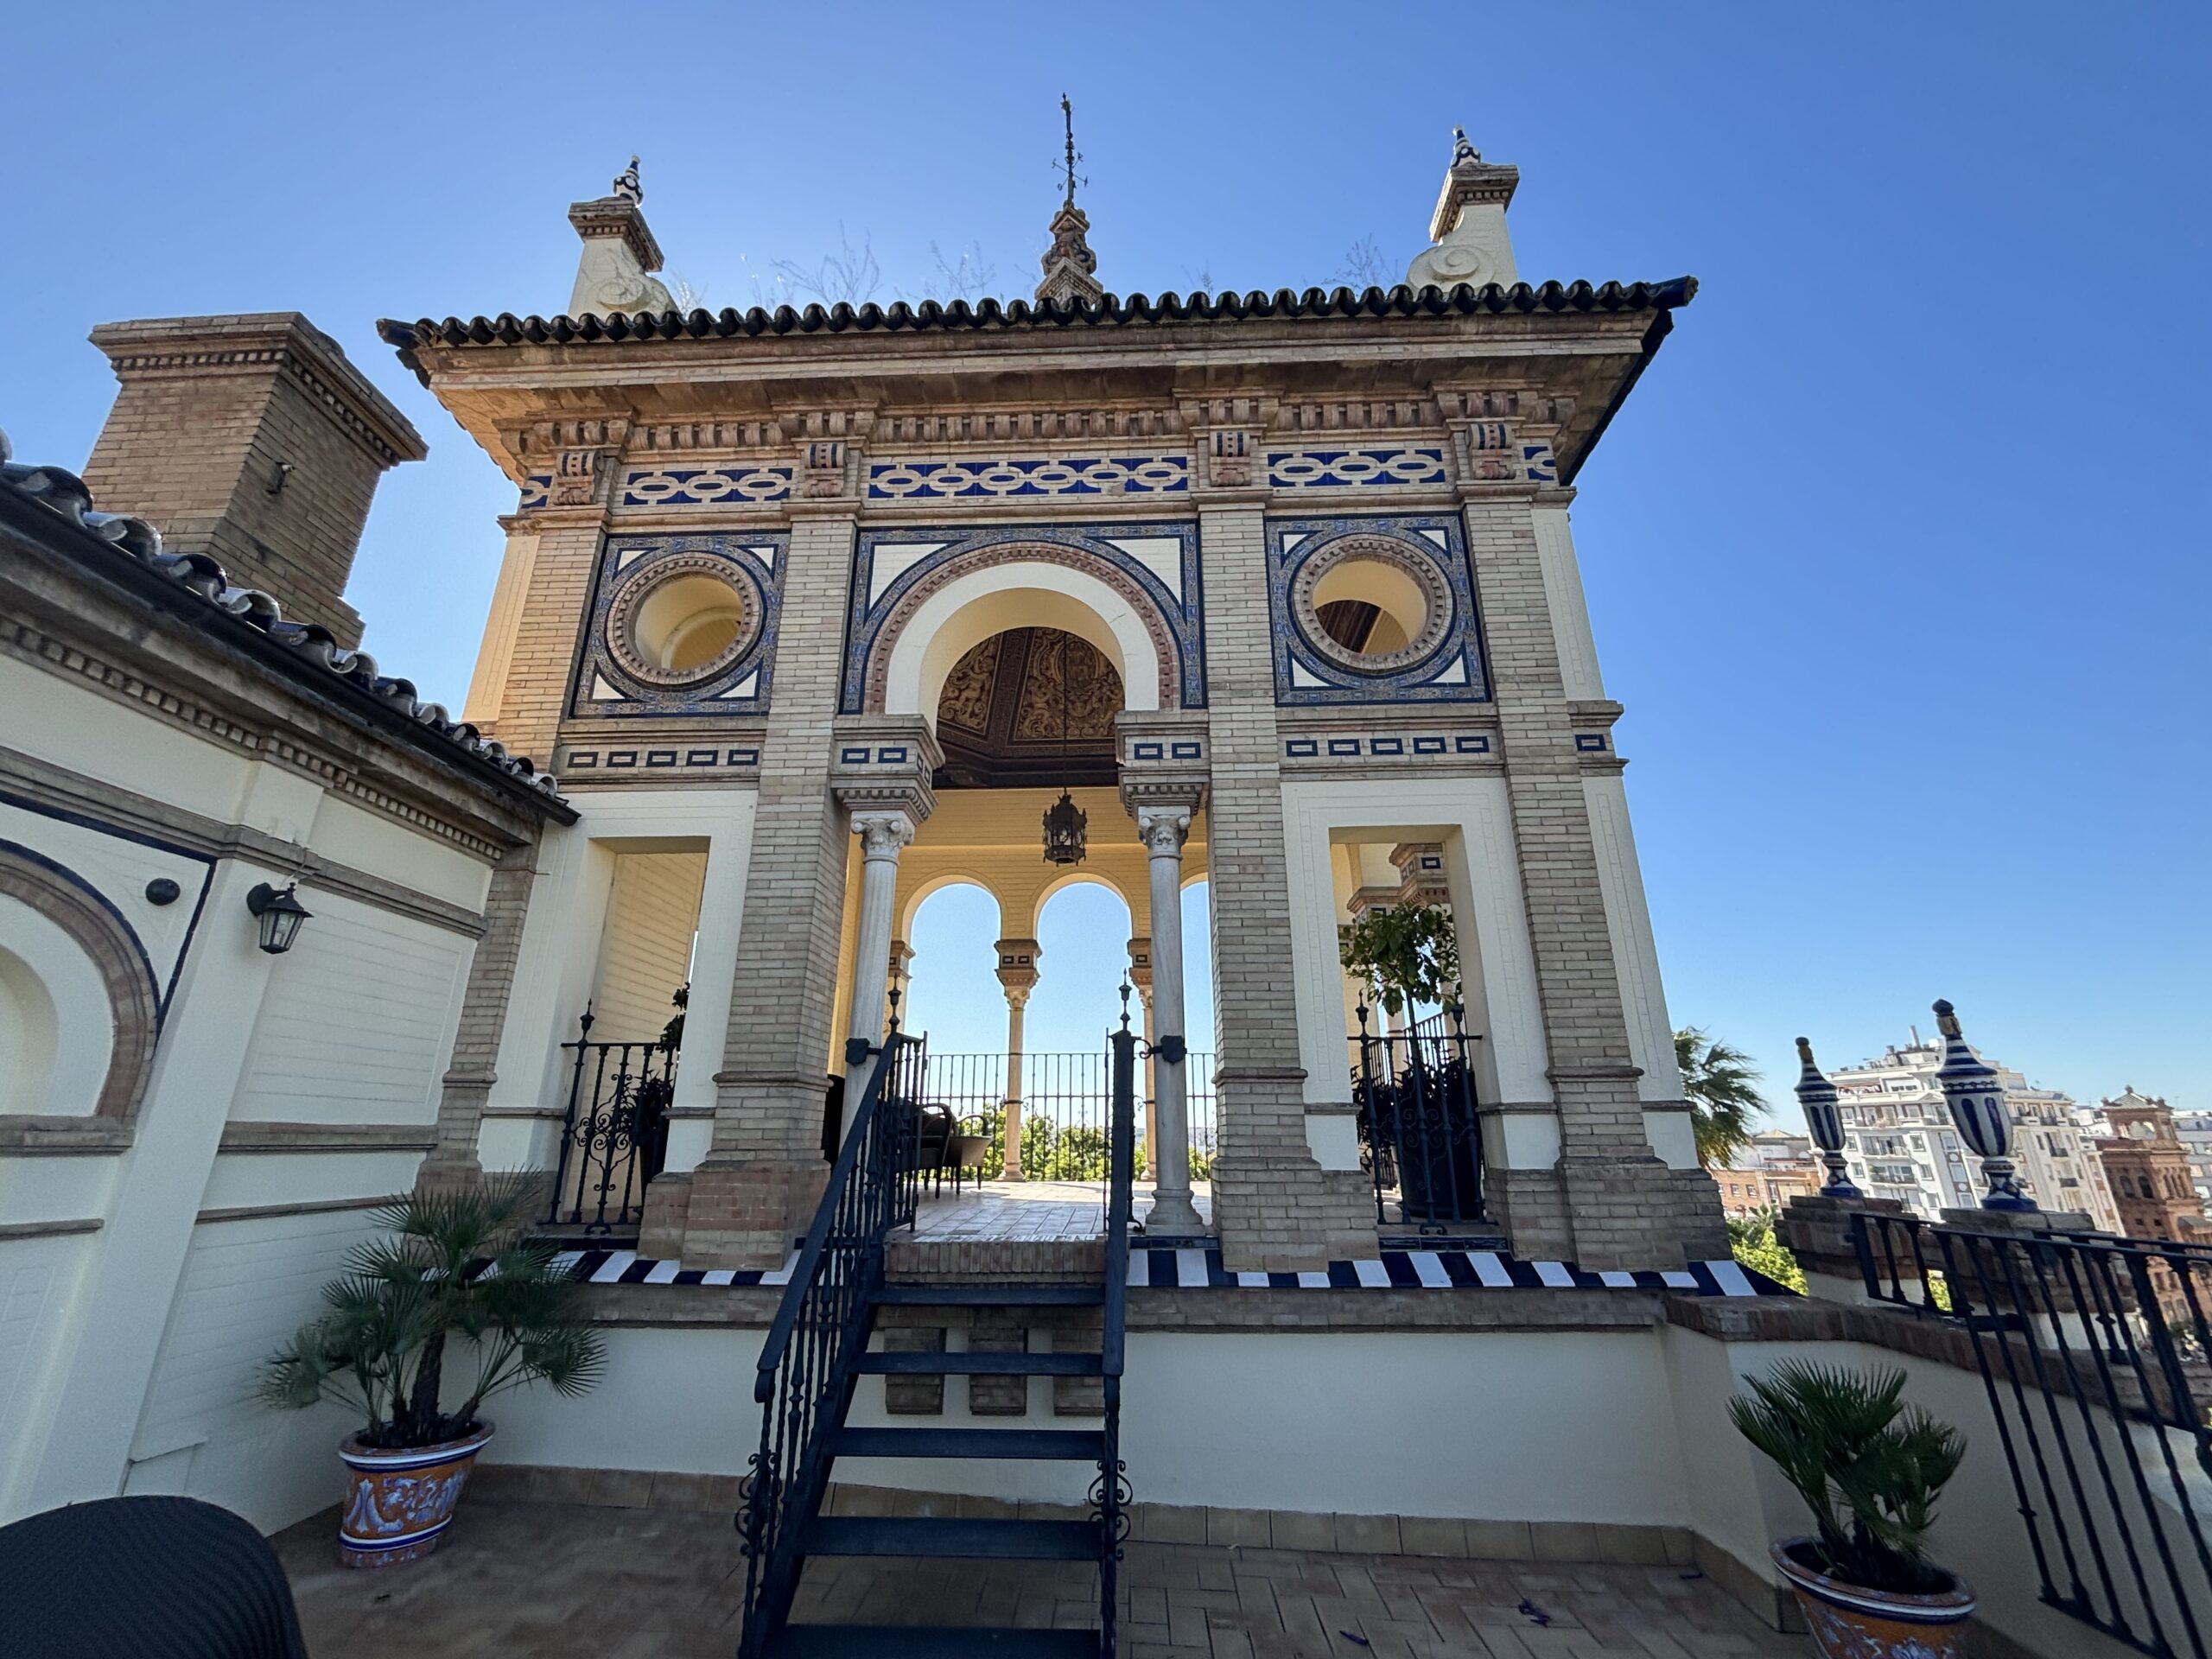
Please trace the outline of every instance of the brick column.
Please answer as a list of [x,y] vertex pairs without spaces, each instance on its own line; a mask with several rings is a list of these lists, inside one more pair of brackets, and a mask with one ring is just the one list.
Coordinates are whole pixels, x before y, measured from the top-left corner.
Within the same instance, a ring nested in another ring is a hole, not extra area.
[[476,1150],[482,1112],[496,1076],[495,1066],[518,961],[520,944],[537,868],[537,842],[510,849],[493,871],[485,906],[486,931],[475,944],[449,1068],[443,1078],[436,1125],[437,1143],[417,1170],[416,1187],[429,1190],[468,1183],[482,1173]]
[[1679,1267],[1690,1221],[1682,1212],[1681,1185],[1649,1146],[1609,931],[1586,799],[1528,494],[1470,492],[1464,511],[1495,700],[1501,723],[1510,804],[1545,1028],[1561,1142],[1554,1200],[1540,1171],[1511,1172],[1497,1192],[1508,1226],[1519,1232],[1517,1208],[1540,1212],[1561,1199],[1576,1259],[1586,1268]]
[[716,1074],[716,1115],[710,1153],[680,1187],[665,1176],[649,1189],[648,1224],[681,1205],[685,1265],[709,1268],[779,1266],[810,1216],[827,1174],[820,1152],[849,840],[845,812],[832,797],[833,728],[855,528],[852,505],[840,502],[823,509],[795,505],[782,596],[774,689],[762,753],[759,801],[722,1070]]
[[1285,871],[1287,865],[1262,500],[1224,493],[1200,510],[1205,592],[1209,744],[1208,864],[1212,907],[1219,1143],[1213,1179],[1213,1223],[1230,1270],[1313,1270],[1334,1258],[1371,1254],[1375,1245],[1373,1199],[1359,1171],[1323,1171],[1308,1145],[1295,996],[1287,967],[1294,950]]

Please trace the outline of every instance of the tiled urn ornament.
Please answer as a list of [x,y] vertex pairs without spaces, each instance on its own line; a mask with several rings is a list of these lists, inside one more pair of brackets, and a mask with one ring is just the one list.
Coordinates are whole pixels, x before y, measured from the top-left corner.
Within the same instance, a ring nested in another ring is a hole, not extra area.
[[1952,1576],[1949,1589],[1936,1594],[1903,1595],[1871,1592],[1819,1572],[1816,1540],[1802,1537],[1770,1545],[1770,1556],[1791,1586],[1824,1659],[1967,1659],[1966,1623],[1977,1604],[1965,1581]]
[[340,1521],[340,1555],[347,1567],[380,1567],[418,1560],[432,1553],[450,1522],[474,1460],[494,1431],[492,1422],[480,1421],[473,1433],[442,1444],[409,1449],[379,1450],[363,1446],[357,1437],[348,1437],[339,1451],[347,1472],[347,1495]]

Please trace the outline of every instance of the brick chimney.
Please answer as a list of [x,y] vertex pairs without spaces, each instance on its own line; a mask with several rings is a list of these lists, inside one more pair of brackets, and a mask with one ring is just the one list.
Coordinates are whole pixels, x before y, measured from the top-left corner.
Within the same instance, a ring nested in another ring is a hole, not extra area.
[[235,584],[270,592],[290,620],[322,625],[349,648],[359,642],[361,619],[342,597],[381,472],[427,454],[423,442],[405,417],[351,365],[340,347],[296,312],[125,321],[99,326],[89,337],[110,359],[121,388],[83,474],[98,509],[140,516],[158,528],[169,550],[204,552],[221,562]]

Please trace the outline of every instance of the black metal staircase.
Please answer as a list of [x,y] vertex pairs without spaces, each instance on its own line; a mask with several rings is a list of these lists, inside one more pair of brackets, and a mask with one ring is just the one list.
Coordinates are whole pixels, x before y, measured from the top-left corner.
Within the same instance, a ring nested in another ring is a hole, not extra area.
[[[1113,1659],[1117,1651],[1118,1571],[1129,1493],[1117,1446],[1134,1153],[1134,1083],[1136,1042],[1125,1014],[1115,1035],[1109,1192],[1103,1282],[1096,1284],[888,1284],[884,1277],[887,1236],[916,1212],[916,1116],[925,1094],[921,1046],[892,1027],[874,1063],[760,1361],[755,1389],[764,1421],[738,1523],[748,1566],[740,1659],[918,1659],[985,1655],[1036,1659]],[[794,1624],[789,1619],[805,1560],[813,1555],[1097,1561],[1100,1572],[1100,1627],[1096,1630]],[[838,1457],[1052,1460],[1096,1465],[1089,1518],[1061,1521],[821,1514],[832,1467]],[[861,1376],[964,1375],[1100,1376],[1104,1402],[1101,1427],[1075,1430],[854,1427],[846,1421]],[[876,1309],[882,1307],[1095,1306],[1103,1310],[1099,1353],[868,1351]]]

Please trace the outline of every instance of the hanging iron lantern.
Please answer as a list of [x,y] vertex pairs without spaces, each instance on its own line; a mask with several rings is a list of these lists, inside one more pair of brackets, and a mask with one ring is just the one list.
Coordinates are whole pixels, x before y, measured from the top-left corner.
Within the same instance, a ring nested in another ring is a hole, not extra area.
[[1043,816],[1044,861],[1067,867],[1084,861],[1087,814],[1073,803],[1068,786],[1068,749],[1070,710],[1068,658],[1073,637],[1064,633],[1060,639],[1061,744],[1063,788],[1060,798]]
[[1065,786],[1060,798],[1043,815],[1044,861],[1058,865],[1071,865],[1082,862],[1086,856],[1085,838],[1087,814],[1075,804]]

